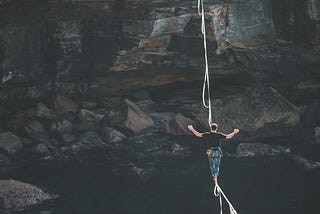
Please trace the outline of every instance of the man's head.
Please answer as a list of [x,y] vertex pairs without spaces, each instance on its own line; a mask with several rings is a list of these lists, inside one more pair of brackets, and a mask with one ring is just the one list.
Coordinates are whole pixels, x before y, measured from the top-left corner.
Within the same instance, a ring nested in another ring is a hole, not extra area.
[[211,130],[213,131],[217,131],[218,127],[219,126],[215,123],[212,123],[210,126]]

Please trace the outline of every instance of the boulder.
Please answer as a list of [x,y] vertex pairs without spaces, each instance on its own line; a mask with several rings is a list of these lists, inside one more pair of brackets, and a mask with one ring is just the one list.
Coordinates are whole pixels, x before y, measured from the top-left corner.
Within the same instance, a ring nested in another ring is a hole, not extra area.
[[168,124],[167,128],[166,129],[166,133],[173,135],[191,135],[192,133],[188,130],[187,126],[190,125],[195,125],[195,122],[179,113],[174,116],[174,117]]
[[53,121],[50,127],[50,129],[51,133],[60,135],[67,134],[71,134],[72,132],[73,125],[72,124],[69,120],[65,119],[64,119],[60,121]]
[[77,132],[84,132],[89,131],[98,132],[100,129],[100,121],[103,119],[104,115],[102,114],[97,113],[84,109],[82,109],[79,113],[77,122],[75,123],[74,124],[74,130]]
[[151,114],[150,112],[150,117],[153,119],[154,123],[155,129],[165,132],[168,126],[169,126],[169,122],[173,120],[173,119],[176,114],[173,112],[152,112]]
[[315,135],[316,143],[320,143],[320,127],[315,127]]
[[76,139],[76,138],[74,135],[70,134],[63,134],[62,137],[63,141],[67,143],[70,143],[75,141]]
[[[236,94],[225,98],[212,100],[212,109],[214,109],[213,120],[216,123],[225,130],[233,130],[234,128],[238,128],[242,131],[254,133],[259,129],[269,126],[271,127],[278,126],[292,127],[297,125],[300,120],[300,111],[297,107],[282,96],[275,90],[270,87],[257,87],[242,93]],[[187,109],[192,111],[192,115],[195,120],[200,122],[204,127],[208,127],[208,110],[203,107],[202,104],[187,105]]]
[[42,103],[38,103],[37,107],[36,108],[35,115],[38,117],[48,119],[52,119],[56,117],[55,113],[44,104]]
[[144,182],[150,179],[151,179],[155,172],[156,171],[154,167],[144,168],[142,168],[140,167],[135,166],[131,168],[131,171],[139,180]]
[[80,144],[84,144],[90,147],[101,146],[105,144],[102,140],[98,133],[90,131],[83,133],[78,137],[78,141]]
[[34,139],[38,139],[39,137],[48,136],[48,133],[46,128],[44,124],[39,121],[35,120],[31,120],[25,127],[25,131],[30,137]]
[[86,109],[92,110],[93,109],[97,108],[98,104],[96,102],[88,101],[84,101],[80,102],[80,104],[81,108]]
[[34,150],[32,150],[35,154],[40,155],[48,154],[49,152],[49,151],[48,147],[43,144],[39,143],[41,144],[36,145],[33,149]]
[[29,206],[36,205],[37,205],[47,200],[52,199],[52,197],[51,196],[40,189],[34,186],[33,185],[10,179],[11,180],[0,180],[0,208],[3,209],[19,210]]
[[104,115],[102,114],[95,113],[91,111],[84,109],[83,108],[80,112],[80,116],[79,116],[81,121],[89,121],[94,122],[98,124],[99,124],[102,119],[103,119]]
[[115,109],[109,112],[108,113],[104,118],[104,125],[114,127],[120,130],[129,135],[132,135],[137,133],[143,130],[148,128],[153,127],[154,124],[152,119],[147,115],[140,110],[135,104],[127,99],[125,99],[125,100],[121,106],[120,105],[118,109]]
[[266,156],[270,156],[283,154],[291,152],[290,151],[290,149],[286,147],[280,146],[276,145],[278,146],[269,145],[261,143],[240,143],[238,146],[236,154],[238,157],[253,156],[259,155]]
[[101,129],[101,136],[103,141],[106,142],[113,144],[118,142],[122,141],[127,138],[125,135],[118,131],[110,127],[105,127]]
[[10,132],[5,132],[0,134],[0,150],[4,151],[7,155],[13,155],[17,153],[21,150],[23,146],[21,140],[17,136]]
[[320,168],[320,163],[319,161],[315,161],[307,159],[298,155],[290,155],[289,158],[295,162],[293,163],[296,163],[299,168],[306,170],[311,170]]
[[71,112],[75,114],[79,111],[79,105],[75,102],[69,98],[65,97],[62,95],[57,95],[54,101],[54,110],[59,113],[62,113]]
[[172,154],[175,155],[181,155],[184,151],[184,147],[179,144],[174,144],[171,146]]

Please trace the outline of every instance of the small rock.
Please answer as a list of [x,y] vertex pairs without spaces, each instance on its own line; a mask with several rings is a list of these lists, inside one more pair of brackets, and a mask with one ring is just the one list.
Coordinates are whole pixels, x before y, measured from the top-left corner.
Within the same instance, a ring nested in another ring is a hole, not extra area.
[[30,138],[22,137],[24,138],[21,138],[22,143],[24,146],[28,146],[34,144],[34,140],[33,142]]
[[34,153],[41,155],[48,154],[49,152],[49,151],[48,147],[43,144],[38,144],[33,150]]
[[91,111],[84,109],[83,108],[80,112],[80,119],[83,121],[91,121],[97,123],[98,123],[103,119],[104,115],[95,113]]
[[70,149],[70,147],[66,146],[62,146],[60,149],[62,153],[65,153],[69,151]]
[[17,153],[21,150],[23,146],[21,140],[17,136],[10,132],[7,132],[0,134],[0,149],[4,151],[7,155],[13,155]]
[[61,120],[63,121],[58,121],[52,122],[52,125],[51,123],[50,129],[51,133],[57,134],[60,135],[67,134],[71,134],[72,132],[73,125],[72,124],[69,120],[65,119]]
[[166,129],[166,131],[168,134],[175,135],[191,135],[192,133],[188,130],[187,126],[190,125],[195,125],[195,122],[192,120],[183,116],[183,115],[179,113],[174,116],[174,117],[169,123]]
[[24,208],[30,206],[39,204],[43,202],[44,201],[51,199],[52,197],[38,188],[30,184],[29,184],[14,180],[0,180],[0,202],[1,200],[0,207],[2,209],[11,209],[16,210]]
[[138,179],[142,181],[146,181],[150,179],[153,175],[155,171],[155,168],[153,167],[148,168],[146,169],[147,168],[142,168],[135,166],[131,168],[131,170]]
[[81,149],[82,148],[78,145],[76,144],[72,144],[74,145],[71,145],[70,149],[72,153],[75,153],[73,154],[78,153],[79,153]]
[[269,145],[261,143],[240,143],[238,146],[236,154],[240,157],[248,156],[265,155],[271,155],[269,156],[283,154],[291,152],[290,151],[290,149],[286,147],[281,146],[277,146]]
[[57,95],[57,96],[54,102],[54,108],[56,112],[60,113],[71,112],[75,114],[79,111],[79,105],[75,102],[69,98],[65,97],[62,95]]
[[303,169],[306,170],[311,170],[315,169],[320,168],[320,163],[319,161],[315,161],[309,160],[303,157],[296,155],[290,155],[289,157],[296,163],[298,167]]
[[315,135],[316,143],[320,143],[320,127],[315,127]]
[[103,127],[101,131],[101,136],[103,141],[111,143],[116,143],[121,141],[127,138],[125,135],[118,131],[110,127]]
[[25,131],[31,138],[36,139],[40,136],[48,136],[48,133],[45,126],[40,122],[36,120],[33,120],[26,125],[25,130]]
[[64,142],[69,143],[73,142],[77,139],[76,138],[74,135],[70,134],[64,134],[63,133],[62,138],[64,141]]
[[78,139],[79,141],[79,143],[88,145],[89,146],[99,146],[105,144],[101,139],[99,135],[95,132],[89,131],[90,132],[86,132],[80,135]]
[[83,109],[87,109],[91,110],[97,108],[98,104],[96,102],[88,101],[84,101],[80,102],[80,104]]
[[174,155],[178,155],[182,153],[184,151],[184,147],[179,144],[174,144],[171,146],[172,152]]
[[48,119],[52,119],[56,117],[55,113],[44,104],[42,103],[38,103],[37,108],[36,106],[36,111],[35,115],[38,117]]

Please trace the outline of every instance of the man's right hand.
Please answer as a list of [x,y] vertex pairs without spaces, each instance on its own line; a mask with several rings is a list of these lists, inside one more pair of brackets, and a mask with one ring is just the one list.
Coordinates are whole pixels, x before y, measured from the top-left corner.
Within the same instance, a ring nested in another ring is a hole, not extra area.
[[188,129],[191,130],[193,130],[193,126],[192,125],[188,125]]
[[233,133],[234,131],[234,134],[237,134],[239,131],[239,129],[234,129]]

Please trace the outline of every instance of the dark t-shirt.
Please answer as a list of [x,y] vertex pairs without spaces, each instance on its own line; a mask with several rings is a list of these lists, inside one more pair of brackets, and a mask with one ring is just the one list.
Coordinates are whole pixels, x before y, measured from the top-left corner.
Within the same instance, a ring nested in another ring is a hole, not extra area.
[[203,133],[202,136],[206,141],[208,148],[215,147],[220,147],[221,145],[220,141],[221,139],[225,139],[226,137],[226,135],[220,132],[205,132],[207,133]]

